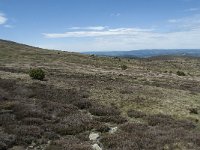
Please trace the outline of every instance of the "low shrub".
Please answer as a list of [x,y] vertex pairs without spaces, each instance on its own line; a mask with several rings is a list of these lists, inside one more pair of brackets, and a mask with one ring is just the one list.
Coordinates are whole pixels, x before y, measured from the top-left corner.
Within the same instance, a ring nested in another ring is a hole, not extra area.
[[28,125],[41,125],[45,122],[41,119],[39,118],[25,118],[21,121],[25,124]]
[[15,104],[15,106],[13,108],[14,114],[16,115],[16,119],[21,120],[24,118],[47,118],[49,117],[48,114],[46,114],[41,110],[39,108],[35,107],[35,105],[28,104],[24,104],[18,103],[20,104]]
[[95,130],[102,133],[109,132],[110,128],[108,125],[104,124],[99,124],[99,126],[96,126]]
[[142,112],[134,110],[129,110],[127,113],[128,116],[132,118],[142,118],[146,116],[146,114]]
[[121,65],[121,69],[124,70],[128,69],[129,68],[125,65]]
[[177,75],[180,76],[186,76],[186,74],[182,71],[177,71]]
[[198,110],[195,108],[191,108],[190,110],[189,108],[190,114],[198,114]]
[[176,120],[170,116],[161,114],[156,114],[158,115],[148,116],[147,118],[148,124],[151,126],[169,127],[170,128],[184,128],[186,130],[190,130],[195,128],[196,126],[193,122],[186,120]]
[[6,114],[0,114],[0,126],[3,125],[5,126],[8,125],[12,124],[16,122],[15,117],[13,114],[8,113]]
[[92,105],[90,101],[85,99],[81,99],[78,101],[76,101],[72,103],[80,109],[87,109],[91,107]]
[[82,141],[74,136],[66,136],[65,138],[58,140],[52,142],[47,148],[47,150],[56,150],[54,149],[59,150],[92,150],[92,148],[90,144],[88,142]]
[[67,115],[75,113],[79,110],[78,109],[76,106],[69,104],[64,104],[56,102],[43,101],[41,104],[44,111],[46,113],[50,115],[53,115],[59,117],[67,116]]
[[42,69],[38,68],[34,69],[32,69],[29,71],[29,75],[32,79],[43,80],[45,77],[45,73]]
[[132,94],[134,92],[130,89],[124,89],[119,91],[121,92],[119,93],[124,94]]
[[[192,149],[196,149],[200,148],[195,146],[199,146],[199,133],[193,132],[186,130],[185,129],[180,127],[174,128],[157,126],[151,127],[146,124],[134,123],[126,123],[128,124],[121,125],[120,128],[121,130],[115,134],[107,135],[106,135],[100,139],[100,141],[104,146],[104,148],[109,149],[121,150],[122,149],[130,150],[137,149],[149,150],[162,149],[166,149],[166,145],[168,149],[184,149]],[[177,147],[177,143],[181,143],[181,147],[179,144]],[[192,144],[192,148],[191,147]]]
[[90,124],[92,124],[92,120],[89,116],[85,114],[78,113],[76,114],[71,114],[68,116],[64,118],[63,118],[62,122],[55,124],[54,129],[58,134],[63,135],[74,135],[81,132],[85,131],[89,129],[91,129],[92,125]]
[[119,115],[115,116],[102,116],[95,118],[96,121],[108,123],[108,122],[112,123],[121,124],[127,122],[127,119]]
[[89,110],[90,113],[97,116],[113,116],[121,114],[119,113],[121,112],[117,109],[113,107],[111,107],[103,106],[99,104],[100,105],[96,104],[98,105],[93,105]]
[[20,125],[12,125],[8,127],[7,126],[5,131],[12,134],[16,136],[16,139],[15,144],[18,145],[22,144],[24,145],[31,144],[32,141],[36,141],[42,137],[44,131],[39,127],[38,126],[34,126]]
[[59,135],[54,132],[45,132],[44,135],[44,137],[50,140],[54,140],[59,139]]
[[10,135],[5,133],[0,133],[0,150],[6,150],[11,147],[15,144],[16,137],[14,135]]
[[139,133],[147,131],[149,128],[149,126],[145,124],[133,123],[128,123],[124,124],[119,128],[128,133]]

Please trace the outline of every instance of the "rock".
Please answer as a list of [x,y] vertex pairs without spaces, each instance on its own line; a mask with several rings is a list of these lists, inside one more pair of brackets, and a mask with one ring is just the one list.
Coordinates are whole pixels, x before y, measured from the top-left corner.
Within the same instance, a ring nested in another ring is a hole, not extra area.
[[102,150],[102,148],[97,144],[93,144],[92,147],[94,150]]
[[90,132],[89,138],[91,141],[95,141],[99,138],[99,134],[97,133],[92,132],[91,134]]
[[28,146],[28,149],[33,149],[35,147],[31,145],[32,146]]
[[118,127],[112,127],[109,131],[110,134],[114,134],[116,131],[117,133]]

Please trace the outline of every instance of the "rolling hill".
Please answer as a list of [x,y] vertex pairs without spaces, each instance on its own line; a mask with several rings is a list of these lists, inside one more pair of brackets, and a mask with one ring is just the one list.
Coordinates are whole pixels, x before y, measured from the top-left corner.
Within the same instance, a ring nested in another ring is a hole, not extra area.
[[86,52],[83,54],[88,54],[92,55],[93,54],[99,56],[109,56],[116,57],[133,58],[144,58],[160,56],[170,55],[175,56],[185,56],[200,57],[200,50],[198,49],[165,49],[149,49],[147,50],[142,50],[124,51],[106,51],[108,52],[103,51],[95,52]]
[[[197,150],[200,149],[200,59],[196,57],[176,56],[160,56],[141,59],[140,58],[134,59],[110,57],[105,57],[60,51],[47,50],[4,40],[0,40],[0,150],[23,150],[27,149],[66,150],[148,150],[163,149],[167,150],[176,149],[193,149]],[[35,80],[29,77],[29,70],[32,68],[40,68],[45,71],[46,76],[44,80]],[[184,74],[177,74],[178,71]]]

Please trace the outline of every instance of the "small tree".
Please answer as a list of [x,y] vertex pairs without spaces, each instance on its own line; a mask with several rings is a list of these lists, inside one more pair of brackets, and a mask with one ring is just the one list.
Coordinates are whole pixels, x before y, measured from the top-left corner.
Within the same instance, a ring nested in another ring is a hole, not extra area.
[[42,69],[38,68],[34,69],[32,69],[29,71],[29,75],[32,79],[43,80],[45,77],[45,73]]

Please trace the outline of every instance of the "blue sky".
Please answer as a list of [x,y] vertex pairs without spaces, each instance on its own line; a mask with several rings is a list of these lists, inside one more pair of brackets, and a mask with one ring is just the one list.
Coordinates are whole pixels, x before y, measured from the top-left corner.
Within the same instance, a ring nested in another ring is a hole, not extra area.
[[193,49],[200,48],[200,0],[0,0],[0,38],[14,41],[44,48],[55,49],[59,49],[71,51],[94,51],[125,50],[148,49],[174,49],[191,48]]

